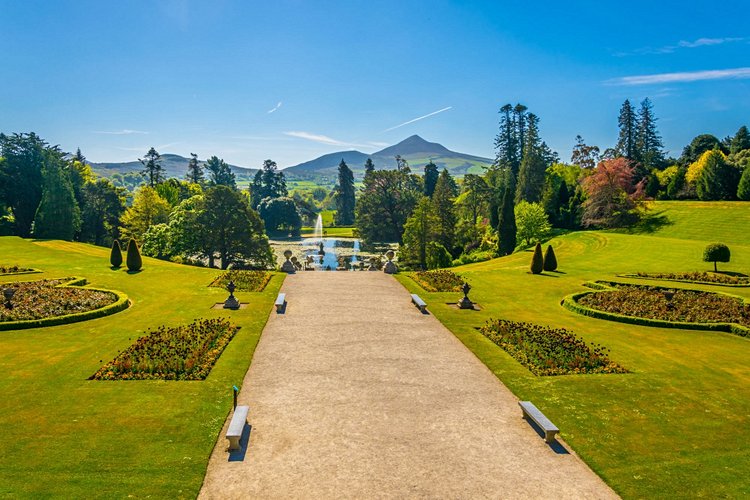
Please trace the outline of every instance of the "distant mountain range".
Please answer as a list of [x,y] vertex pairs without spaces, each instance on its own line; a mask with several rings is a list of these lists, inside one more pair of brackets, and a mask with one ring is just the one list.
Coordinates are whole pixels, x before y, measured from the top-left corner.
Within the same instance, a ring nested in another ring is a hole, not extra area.
[[[179,155],[166,153],[161,155],[160,162],[165,171],[166,177],[173,177],[181,179],[186,176],[189,159]],[[108,177],[116,173],[124,174],[130,172],[139,172],[143,170],[143,166],[137,159],[136,161],[117,163],[91,163],[92,169],[97,173],[103,176]],[[252,177],[257,170],[233,165],[229,165],[238,178]],[[200,160],[201,165],[206,161]]]
[[[394,145],[371,154],[367,154],[354,150],[331,153],[312,160],[289,167],[283,170],[289,180],[307,180],[329,182],[335,181],[339,163],[343,159],[355,174],[355,178],[361,178],[364,173],[364,164],[369,157],[377,169],[396,169],[395,157],[399,155],[407,161],[415,173],[421,173],[423,168],[429,161],[433,161],[441,170],[446,167],[453,176],[461,176],[467,173],[482,173],[483,168],[492,164],[491,159],[452,151],[437,143],[428,142],[416,134]],[[144,169],[139,161],[120,163],[92,163],[91,166],[96,173],[107,177],[117,173],[139,172]],[[161,163],[168,177],[184,178],[187,171],[188,158],[175,154],[161,154]],[[240,180],[250,180],[258,170],[239,166],[229,165]]]
[[429,142],[417,135],[413,135],[397,144],[371,154],[366,154],[356,150],[344,151],[327,154],[315,159],[284,169],[285,174],[293,174],[301,178],[325,176],[330,177],[336,175],[339,163],[343,159],[358,178],[363,175],[365,162],[368,158],[372,159],[376,169],[396,169],[395,157],[398,155],[407,160],[413,171],[418,172],[430,161],[436,164],[440,170],[446,167],[453,176],[461,176],[467,173],[482,173],[483,167],[492,165],[492,159],[452,151],[437,143]]

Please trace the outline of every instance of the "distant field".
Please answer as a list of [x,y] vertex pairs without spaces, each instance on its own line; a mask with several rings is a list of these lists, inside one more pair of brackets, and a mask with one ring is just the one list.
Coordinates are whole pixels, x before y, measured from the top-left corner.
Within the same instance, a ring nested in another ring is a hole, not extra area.
[[[324,229],[324,236],[331,237],[355,237],[354,233],[355,229],[354,227],[329,227]],[[314,227],[302,227],[302,237],[312,237],[314,234]]]
[[[643,327],[589,318],[564,310],[559,303],[565,295],[584,290],[583,281],[614,278],[619,273],[711,270],[713,265],[701,261],[706,241],[720,240],[730,244],[732,259],[723,269],[750,274],[750,203],[721,203],[671,202],[655,204],[672,223],[655,229],[651,235],[593,231],[572,233],[552,240],[560,266],[559,272],[533,276],[528,271],[532,252],[524,251],[499,259],[455,268],[472,286],[470,297],[481,305],[482,311],[459,311],[445,304],[459,299],[460,293],[428,293],[403,274],[397,278],[409,289],[423,297],[431,311],[521,399],[531,400],[559,427],[566,442],[624,498],[738,498],[750,495],[746,471],[750,469],[750,442],[745,434],[750,421],[750,339],[724,333]],[[610,358],[633,372],[622,375],[576,375],[537,377],[474,329],[491,317],[568,328],[585,339],[611,348]],[[670,283],[669,286],[717,291],[717,287]],[[750,300],[750,289],[734,289],[730,292]]]

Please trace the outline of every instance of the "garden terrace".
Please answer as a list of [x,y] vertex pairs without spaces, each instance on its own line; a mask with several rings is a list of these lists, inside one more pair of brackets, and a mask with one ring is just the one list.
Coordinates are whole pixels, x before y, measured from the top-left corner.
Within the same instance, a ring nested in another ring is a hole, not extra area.
[[420,271],[409,274],[413,280],[419,284],[424,290],[431,292],[456,292],[461,291],[464,281],[462,277],[450,270],[440,269],[442,270]]
[[230,270],[222,273],[215,278],[209,286],[212,287],[226,288],[230,281],[234,282],[237,291],[258,292],[263,291],[271,276],[270,272],[259,270]]
[[188,325],[173,327],[162,326],[137,340],[135,343],[97,371],[91,378],[95,380],[143,380],[147,379],[170,380],[203,380],[207,377],[216,361],[239,328],[224,318],[220,319],[196,320]]
[[516,322],[499,319],[491,319],[479,330],[483,335],[507,352],[520,363],[536,375],[543,376],[598,373],[627,373],[626,369],[611,361],[608,357],[609,349],[599,344],[589,344],[571,332],[563,328],[553,328],[525,322]]

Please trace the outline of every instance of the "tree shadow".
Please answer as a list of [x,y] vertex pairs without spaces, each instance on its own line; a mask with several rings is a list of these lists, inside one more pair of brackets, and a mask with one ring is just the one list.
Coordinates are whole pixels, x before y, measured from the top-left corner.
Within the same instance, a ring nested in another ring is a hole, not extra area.
[[142,272],[143,270],[141,269],[133,271],[128,269],[127,274],[138,274]]
[[625,232],[629,234],[651,234],[663,228],[674,224],[674,222],[670,220],[668,216],[662,214],[666,211],[662,210],[662,211],[647,215],[640,219],[640,221],[629,227]]
[[721,274],[729,276],[741,278],[745,278],[749,276],[748,275],[740,272],[728,271],[724,271],[718,270],[720,271],[709,271],[714,273],[715,274]]

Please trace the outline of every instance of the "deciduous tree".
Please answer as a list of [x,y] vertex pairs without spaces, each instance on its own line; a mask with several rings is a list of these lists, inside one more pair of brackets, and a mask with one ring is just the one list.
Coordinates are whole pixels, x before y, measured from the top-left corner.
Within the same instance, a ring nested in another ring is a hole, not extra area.
[[62,167],[60,158],[48,157],[43,169],[43,194],[34,219],[34,236],[38,238],[67,240],[71,242],[80,225],[80,210],[76,201],[71,182],[67,173]]
[[121,232],[124,237],[129,238],[142,238],[145,233],[151,225],[168,222],[170,207],[168,203],[162,198],[158,194],[152,187],[146,186],[141,186],[136,193],[131,206],[126,210],[121,219]]
[[550,231],[551,227],[544,209],[539,203],[530,203],[522,201],[515,206],[515,217],[517,228],[517,237],[523,239],[526,245],[530,244],[534,241],[539,241]]
[[439,222],[439,218],[435,213],[433,205],[427,197],[420,198],[411,215],[405,223],[403,239],[403,244],[400,259],[421,269],[427,269],[428,247],[430,243],[435,241],[438,235]]
[[643,183],[634,184],[634,168],[627,159],[622,157],[612,160],[606,160],[600,163],[593,173],[584,179],[582,184],[587,196],[586,200],[583,204],[583,222],[584,226],[611,227],[620,227],[629,225],[638,220],[642,197]]
[[232,188],[236,188],[236,180],[235,175],[232,171],[230,166],[222,159],[220,159],[216,156],[212,156],[206,161],[205,168],[209,175],[208,181],[210,186],[224,185]]

